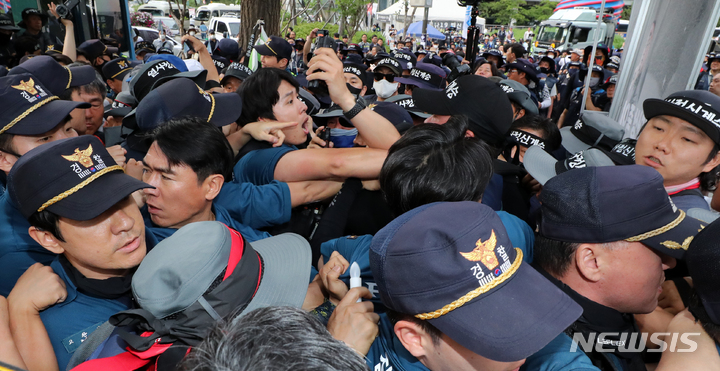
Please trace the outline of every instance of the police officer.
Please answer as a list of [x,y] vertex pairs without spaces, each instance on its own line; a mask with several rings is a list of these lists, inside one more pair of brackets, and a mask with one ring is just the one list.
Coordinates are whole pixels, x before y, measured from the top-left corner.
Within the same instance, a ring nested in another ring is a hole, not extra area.
[[11,40],[13,33],[18,31],[21,29],[15,26],[11,16],[4,14],[0,14],[0,65],[10,66],[14,63],[13,59],[15,58],[16,54],[13,44]]

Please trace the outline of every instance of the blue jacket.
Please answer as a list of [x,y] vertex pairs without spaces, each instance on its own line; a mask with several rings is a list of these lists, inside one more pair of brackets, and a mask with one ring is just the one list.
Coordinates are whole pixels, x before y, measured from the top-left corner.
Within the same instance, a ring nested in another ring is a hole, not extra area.
[[18,278],[32,265],[37,262],[48,265],[56,258],[55,254],[45,249],[29,236],[28,231],[30,224],[11,201],[8,192],[0,194],[0,295],[7,296],[14,286]]
[[274,225],[279,225],[290,221],[292,207],[290,190],[286,183],[275,181],[259,186],[249,183],[231,181],[224,184],[219,195],[214,202],[226,209],[231,217],[246,226],[253,228],[262,228]]

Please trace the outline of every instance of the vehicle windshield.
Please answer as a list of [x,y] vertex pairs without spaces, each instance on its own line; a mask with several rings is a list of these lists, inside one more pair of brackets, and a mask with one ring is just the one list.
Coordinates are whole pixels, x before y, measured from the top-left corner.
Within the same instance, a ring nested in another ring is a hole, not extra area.
[[163,11],[158,9],[140,9],[139,11],[148,13],[152,15],[153,16],[163,16],[165,15]]
[[196,16],[195,18],[198,20],[204,21],[208,21],[210,18],[210,11],[208,10],[201,10]]
[[556,45],[563,44],[566,38],[567,28],[563,28],[550,26],[542,26],[542,27],[536,40],[540,42],[551,43],[555,43]]
[[235,22],[233,23],[229,23],[229,25],[232,37],[233,36],[235,36],[239,34],[239,30],[240,24],[239,22]]
[[178,30],[178,26],[175,21],[171,18],[164,18],[160,19],[157,19],[158,24],[161,23],[166,27],[172,30]]

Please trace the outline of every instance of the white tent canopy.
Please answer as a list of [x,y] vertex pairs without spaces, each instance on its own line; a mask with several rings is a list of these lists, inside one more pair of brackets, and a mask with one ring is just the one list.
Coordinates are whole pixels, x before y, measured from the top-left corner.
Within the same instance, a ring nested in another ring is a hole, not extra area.
[[[429,11],[429,21],[437,21],[464,22],[465,18],[465,12],[466,8],[458,5],[456,0],[433,0],[432,6]],[[404,20],[405,10],[405,0],[401,0],[382,11],[377,13],[379,19],[382,18],[381,15],[390,16],[390,21],[400,23]],[[424,13],[424,8],[418,8],[415,14],[415,20],[408,20],[412,23],[413,21],[422,20]],[[412,13],[413,7],[409,7],[408,14],[408,18]]]

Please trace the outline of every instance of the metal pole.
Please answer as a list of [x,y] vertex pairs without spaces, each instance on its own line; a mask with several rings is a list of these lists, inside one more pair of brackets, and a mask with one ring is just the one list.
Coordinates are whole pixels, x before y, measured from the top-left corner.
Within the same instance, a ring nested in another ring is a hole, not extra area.
[[426,49],[428,44],[427,43],[428,39],[427,34],[427,30],[429,14],[429,6],[426,5],[424,11],[423,25],[422,29],[423,39],[425,40],[426,44]]
[[585,111],[586,102],[587,96],[590,92],[590,81],[592,77],[592,69],[594,65],[595,55],[597,49],[597,45],[599,41],[599,37],[603,19],[605,6],[605,0],[602,0],[601,6],[596,29],[594,33],[594,38],[592,51],[590,56],[588,56],[588,74],[586,77],[584,84],[584,91],[583,98],[581,104],[581,113]]

